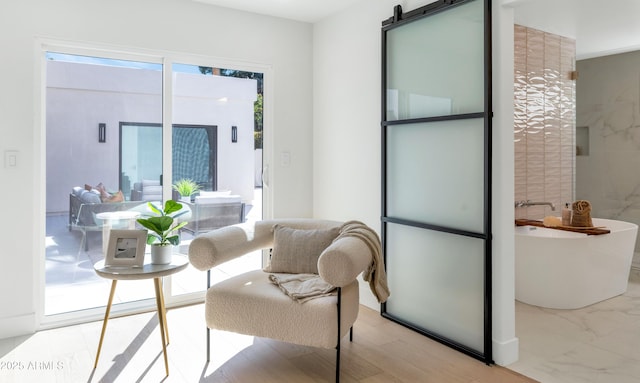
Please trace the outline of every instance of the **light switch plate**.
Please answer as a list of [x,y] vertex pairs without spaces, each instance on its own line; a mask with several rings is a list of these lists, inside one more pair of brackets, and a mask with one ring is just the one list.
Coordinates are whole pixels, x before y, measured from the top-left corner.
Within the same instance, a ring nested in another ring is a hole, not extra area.
[[285,151],[281,153],[281,164],[283,167],[287,167],[290,166],[291,162],[291,156],[290,152],[286,151]]
[[18,168],[19,162],[19,160],[18,151],[14,150],[6,150],[5,153],[5,158],[4,165],[5,163],[5,168],[13,169]]

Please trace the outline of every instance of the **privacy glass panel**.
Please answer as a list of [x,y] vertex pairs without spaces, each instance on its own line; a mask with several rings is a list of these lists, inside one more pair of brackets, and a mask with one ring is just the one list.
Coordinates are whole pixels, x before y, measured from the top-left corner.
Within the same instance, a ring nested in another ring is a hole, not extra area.
[[476,1],[466,5],[453,8],[448,11],[435,14],[429,17],[427,22],[413,22],[387,32],[387,120],[393,120],[470,113],[483,110],[483,66],[477,64],[482,62],[484,53],[483,34],[483,1]]
[[485,16],[491,14],[491,0],[440,0],[403,14],[401,6],[396,6],[392,17],[384,21],[382,27],[383,52],[381,97],[382,157],[382,238],[386,268],[391,295],[382,306],[382,315],[451,347],[492,364],[491,279],[491,80],[490,22]]
[[387,130],[387,216],[400,218],[450,227],[456,227],[467,231],[482,232],[484,219],[483,201],[484,197],[483,190],[484,180],[483,163],[484,153],[482,145],[484,119],[461,120],[389,126]]
[[388,253],[387,264],[390,292],[403,299],[390,299],[386,309],[409,322],[420,327],[427,328],[452,340],[482,352],[483,348],[483,268],[484,240],[460,236],[399,225],[389,224],[387,228]]

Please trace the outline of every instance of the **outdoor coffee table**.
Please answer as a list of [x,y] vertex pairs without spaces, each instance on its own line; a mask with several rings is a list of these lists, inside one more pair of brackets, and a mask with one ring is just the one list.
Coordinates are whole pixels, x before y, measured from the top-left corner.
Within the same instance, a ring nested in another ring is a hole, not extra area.
[[104,212],[96,214],[95,218],[103,222],[102,226],[103,246],[103,254],[106,254],[109,240],[110,231],[113,229],[135,229],[136,219],[140,217],[141,213],[134,211],[127,210],[129,211],[122,211]]
[[99,343],[94,366],[96,369],[98,362],[108,320],[116,286],[118,280],[129,280],[154,279],[157,309],[163,350],[166,374],[168,377],[169,371],[166,347],[169,342],[168,328],[166,321],[166,311],[162,286],[161,278],[165,276],[171,275],[183,270],[188,266],[188,259],[185,255],[174,254],[171,264],[161,265],[151,264],[149,259],[142,267],[125,267],[121,266],[117,267],[104,267],[104,261],[100,261],[93,266],[98,275],[104,278],[112,280],[111,288],[104,319]]

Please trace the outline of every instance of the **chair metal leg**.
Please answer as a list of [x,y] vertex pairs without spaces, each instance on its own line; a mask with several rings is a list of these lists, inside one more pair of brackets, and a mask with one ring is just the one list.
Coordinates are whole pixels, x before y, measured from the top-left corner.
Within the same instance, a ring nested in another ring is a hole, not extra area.
[[[206,345],[206,361],[209,362],[210,360],[210,330],[208,326],[207,326],[206,330],[207,334]],[[207,288],[204,293],[208,292],[208,290],[211,286],[211,269],[207,270]]]
[[206,361],[209,362],[210,360],[210,330],[207,326],[206,333],[207,331],[206,348],[207,348],[206,355]]
[[337,287],[337,334],[336,359],[336,383],[339,383],[340,377],[340,358],[341,324],[341,287]]
[[338,344],[338,347],[336,349],[336,383],[339,383],[340,379],[340,347]]

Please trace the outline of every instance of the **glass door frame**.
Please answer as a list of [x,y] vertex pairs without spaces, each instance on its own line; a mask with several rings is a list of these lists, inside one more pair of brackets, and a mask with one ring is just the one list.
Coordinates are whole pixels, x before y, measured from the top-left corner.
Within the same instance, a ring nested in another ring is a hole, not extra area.
[[[491,191],[492,177],[491,172],[492,144],[492,67],[491,0],[440,0],[404,14],[400,5],[394,6],[394,15],[382,22],[381,39],[382,46],[381,85],[381,186],[381,219],[382,227],[381,234],[385,264],[387,255],[386,241],[388,224],[397,224],[422,229],[480,239],[484,241],[484,270],[483,335],[484,351],[480,352],[427,329],[408,322],[388,312],[386,303],[381,303],[381,312],[382,316],[488,364],[493,364],[492,353],[492,242],[491,226],[492,196]],[[396,125],[460,120],[472,118],[484,118],[484,164],[483,232],[475,232],[405,219],[388,215],[387,206],[387,133],[388,127]],[[484,97],[483,112],[443,116],[389,120],[387,114],[387,39],[386,32],[403,25],[435,14],[472,1],[483,1],[484,23]]]
[[[35,106],[36,116],[34,122],[35,152],[39,154],[35,162],[36,184],[46,185],[46,98],[47,78],[46,74],[47,62],[46,57],[47,51],[75,55],[163,64],[162,85],[162,134],[163,174],[165,178],[172,179],[172,157],[173,64],[177,63],[208,67],[212,66],[259,73],[263,73],[263,94],[267,102],[263,104],[263,172],[268,172],[268,167],[273,161],[273,102],[268,101],[274,98],[272,65],[175,52],[132,48],[95,43],[74,42],[45,38],[36,38],[34,49],[35,85],[36,98],[40,104]],[[42,196],[36,203],[34,210],[38,224],[33,254],[34,270],[36,284],[34,288],[36,321],[36,329],[41,330],[104,319],[104,306],[84,310],[45,316],[45,252],[46,200]],[[203,271],[203,290],[177,296],[171,294],[171,277],[164,277],[163,290],[167,308],[204,302],[207,275]],[[110,313],[112,317],[122,316],[155,310],[155,302],[153,298],[140,301],[122,303],[113,307]],[[265,183],[262,194],[262,214],[264,220],[272,216],[272,188]],[[164,200],[172,199],[172,188],[170,183],[164,182],[162,190]],[[96,297],[97,302],[106,304],[107,297]],[[41,196],[47,195],[42,191]]]
[[[130,127],[143,127],[160,128],[163,126],[157,123],[139,122],[120,121],[119,124],[120,139],[119,170],[120,177],[119,184],[119,189],[123,191],[126,195],[130,190],[123,187],[124,186],[123,177],[123,170],[125,167],[123,163],[123,131]],[[171,129],[190,128],[201,129],[205,130],[211,147],[217,146],[217,139],[218,125],[182,124],[173,124]],[[207,182],[207,186],[213,190],[217,190],[217,149],[213,148],[209,162],[209,173],[210,186]],[[163,179],[163,174],[162,173],[158,175],[158,179]]]

